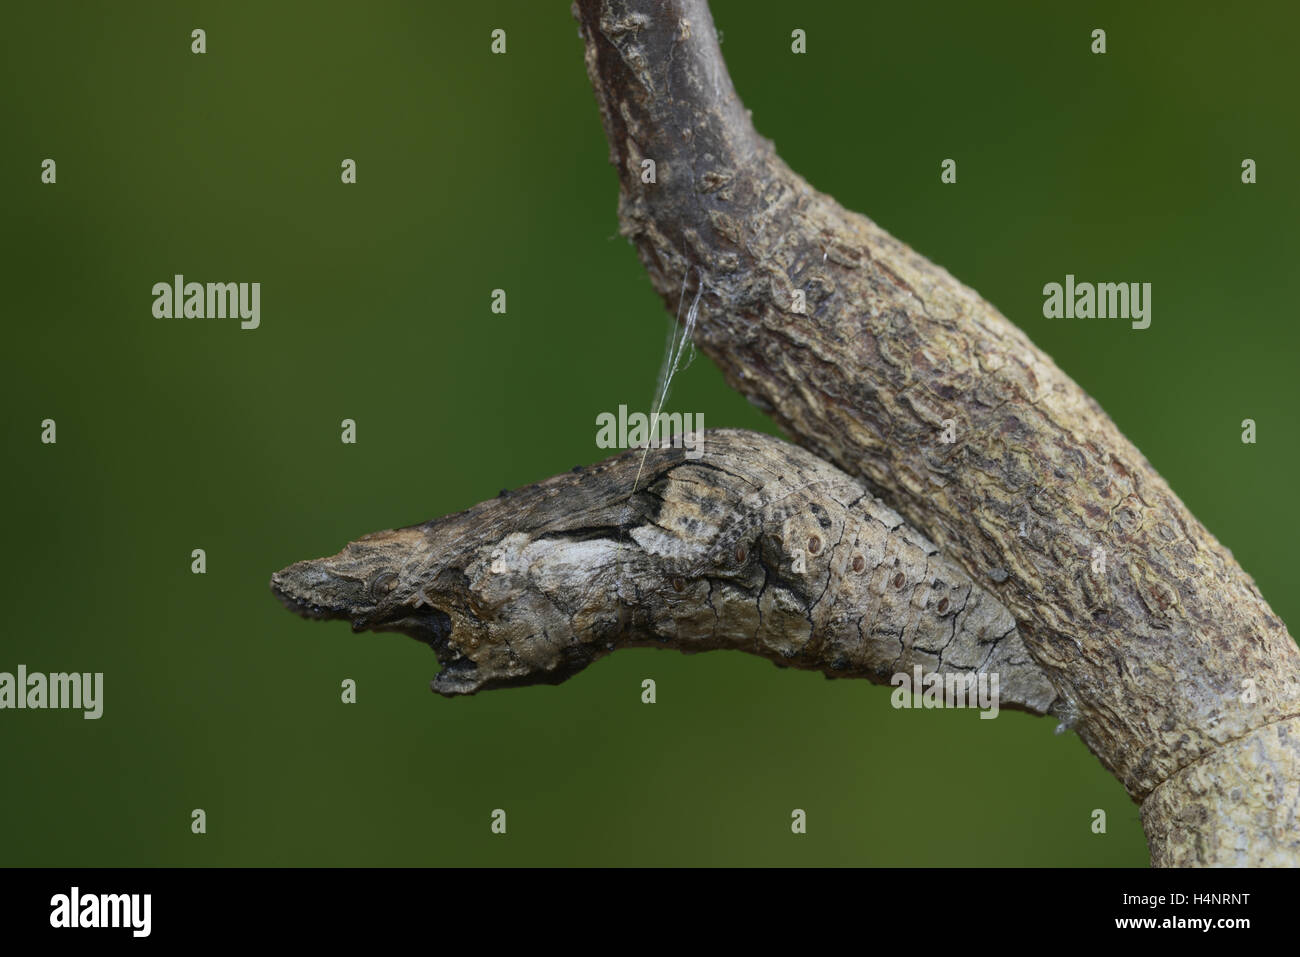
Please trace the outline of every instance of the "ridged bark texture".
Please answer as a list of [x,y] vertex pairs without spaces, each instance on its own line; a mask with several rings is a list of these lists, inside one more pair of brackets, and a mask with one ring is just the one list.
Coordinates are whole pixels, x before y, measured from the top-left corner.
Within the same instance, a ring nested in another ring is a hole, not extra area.
[[729,383],[765,410],[800,444],[863,480],[1013,612],[1030,653],[1077,712],[1080,738],[1143,806],[1154,863],[1300,863],[1294,735],[1300,653],[1249,577],[1090,397],[987,301],[861,215],[846,210],[793,173],[756,133],[730,82],[705,0],[578,0],[573,9],[586,45],[586,61],[621,184],[620,222],[669,309],[704,284],[696,342],[722,369]]

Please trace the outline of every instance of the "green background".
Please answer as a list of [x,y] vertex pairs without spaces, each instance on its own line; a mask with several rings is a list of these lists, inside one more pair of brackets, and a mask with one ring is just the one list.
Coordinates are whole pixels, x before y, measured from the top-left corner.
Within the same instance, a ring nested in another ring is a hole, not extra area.
[[[1137,808],[1076,738],[1027,715],[892,711],[887,688],[787,671],[746,655],[624,650],[563,684],[445,700],[427,690],[437,662],[423,644],[293,617],[267,591],[270,572],[374,530],[422,521],[606,455],[593,444],[598,412],[649,407],[668,319],[616,223],[616,183],[566,1],[505,3],[43,3],[12,6],[3,30],[4,338],[3,395],[6,607],[0,670],[105,672],[105,717],[87,722],[76,712],[0,711],[0,864],[925,864],[1146,865]],[[1295,622],[1296,418],[1298,156],[1294,4],[1195,10],[1188,4],[714,2],[733,80],[761,130],[814,185],[868,215],[994,302],[1094,396],[1252,575],[1283,619]],[[1043,320],[1041,287],[1070,273],[1084,280],[1153,282],[1153,326],[1137,333],[1122,322]],[[262,325],[152,318],[151,286],[179,272],[196,281],[261,281]],[[773,429],[703,358],[679,378],[669,409],[704,413],[706,425]],[[508,835],[489,833],[491,809],[508,810]],[[1109,53],[1089,54],[1092,28],[1107,29]],[[1259,184],[1240,183],[1242,158],[1258,160]],[[808,811],[808,834],[790,834],[791,808]],[[507,29],[508,54],[491,56],[489,33]],[[508,314],[489,312],[490,290],[507,289]],[[340,184],[342,158],[358,161],[358,184]],[[658,704],[640,703],[642,678],[658,680]],[[944,157],[958,160],[958,184],[939,183]],[[57,159],[57,185],[39,183],[43,158]],[[357,680],[358,704],[339,703],[342,679]],[[208,833],[190,833],[191,808],[206,809]],[[340,443],[341,419],[358,422],[358,444]],[[1239,440],[1244,417],[1258,421],[1258,445]],[[57,445],[38,441],[45,417],[57,419]],[[807,55],[789,52],[793,28],[807,30]],[[192,28],[207,30],[207,54],[190,53]],[[190,574],[190,550],[202,547],[208,574]],[[1108,811],[1108,833],[1091,833],[1092,809]]]

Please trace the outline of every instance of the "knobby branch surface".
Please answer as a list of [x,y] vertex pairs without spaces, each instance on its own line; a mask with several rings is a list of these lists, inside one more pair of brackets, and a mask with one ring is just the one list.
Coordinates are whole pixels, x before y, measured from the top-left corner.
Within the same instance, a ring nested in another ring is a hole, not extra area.
[[[919,665],[925,673],[999,676],[1001,705],[1039,713],[1060,710],[1138,803],[1155,865],[1300,864],[1300,720],[1290,684],[1300,673],[1300,652],[1248,577],[1089,397],[986,301],[863,217],[844,210],[795,175],[755,131],[730,82],[705,0],[578,0],[574,9],[620,184],[619,219],[670,311],[688,288],[701,299],[695,338],[735,387],[768,412],[804,449],[749,432],[708,431],[699,460],[676,448],[633,451],[422,525],[364,536],[331,558],[296,563],[272,576],[272,588],[287,606],[310,617],[348,619],[356,630],[401,631],[432,645],[442,666],[433,689],[447,696],[564,679],[621,646],[746,650],[786,666],[881,681]],[[655,161],[654,183],[641,180],[647,159]],[[940,440],[947,419],[957,441]]]
[[[1190,512],[1096,403],[991,304],[867,219],[811,188],[758,136],[730,81],[705,0],[577,0],[573,9],[586,45],[586,62],[620,181],[619,219],[665,303],[674,311],[689,270],[706,277],[695,339],[736,388],[765,410],[801,445],[864,480],[1011,610],[1032,657],[1079,714],[1079,736],[1139,802],[1154,864],[1300,863],[1300,720],[1292,683],[1300,670],[1300,651],[1247,574]],[[945,420],[954,420],[956,442],[940,441]],[[655,161],[655,182],[642,181],[644,159]]]

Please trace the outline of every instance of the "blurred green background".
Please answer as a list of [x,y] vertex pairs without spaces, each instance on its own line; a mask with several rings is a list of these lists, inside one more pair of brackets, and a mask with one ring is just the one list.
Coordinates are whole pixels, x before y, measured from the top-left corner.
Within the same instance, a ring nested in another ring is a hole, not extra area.
[[[616,183],[566,1],[488,3],[43,3],[7,9],[3,42],[5,302],[3,392],[6,610],[0,670],[105,672],[105,713],[0,711],[0,863],[32,865],[639,864],[1146,865],[1137,808],[1073,735],[1054,736],[1050,719],[891,710],[888,688],[781,670],[747,655],[622,651],[562,685],[443,700],[427,690],[437,662],[415,641],[297,619],[269,595],[268,574],[294,560],[331,553],[361,533],[427,520],[606,454],[593,444],[598,412],[649,406],[668,320],[629,245],[616,236]],[[1105,407],[1293,625],[1297,385],[1297,163],[1295,6],[1200,9],[1177,3],[828,4],[716,0],[713,7],[734,81],[760,129],[814,185],[869,216],[995,302]],[[1153,282],[1153,326],[1042,319],[1042,286],[1070,272],[1083,280]],[[196,281],[261,281],[262,325],[152,318],[152,285],[179,272]],[[704,413],[706,425],[773,430],[702,358],[679,378],[669,409]],[[508,810],[508,835],[489,833],[492,809]],[[508,54],[490,55],[490,31],[507,29]],[[808,811],[808,834],[790,834],[791,808]],[[1107,29],[1109,53],[1089,53],[1092,28]],[[1258,185],[1240,183],[1242,158],[1258,160]],[[958,160],[958,184],[940,185],[939,163]],[[57,445],[40,444],[41,419],[57,419]],[[207,549],[207,575],[190,574],[191,549]],[[208,834],[190,834],[190,809],[207,811]],[[658,680],[658,704],[640,703],[642,678]],[[491,289],[507,289],[508,314],[490,313]],[[1241,419],[1258,421],[1258,445],[1241,444]],[[357,185],[339,183],[343,158],[358,161]],[[807,30],[808,54],[790,53],[791,29]],[[341,419],[357,420],[358,444],[340,443]],[[57,159],[57,185],[40,184],[43,158]],[[358,682],[358,704],[339,703],[343,678]],[[189,52],[193,28],[207,30],[207,54]],[[1092,809],[1108,811],[1108,833],[1091,833]]]

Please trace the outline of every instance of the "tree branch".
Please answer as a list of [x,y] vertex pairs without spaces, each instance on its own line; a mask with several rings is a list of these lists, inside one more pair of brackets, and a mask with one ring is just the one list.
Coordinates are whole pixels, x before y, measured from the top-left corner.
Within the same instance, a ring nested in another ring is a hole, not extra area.
[[[681,450],[651,450],[638,485],[639,451],[553,479],[438,521],[364,537],[331,558],[295,564],[273,576],[272,587],[288,606],[312,617],[348,618],[355,629],[402,631],[433,645],[443,668],[433,685],[443,695],[561,680],[622,645],[744,650],[785,665],[880,681],[910,668],[1000,675],[1002,704],[1039,713],[1065,705],[1076,714],[1079,736],[1140,804],[1154,865],[1300,865],[1300,699],[1295,693],[1300,653],[1251,580],[1091,399],[989,303],[870,222],[812,189],[755,133],[727,75],[705,0],[578,0],[574,9],[620,184],[620,221],[670,311],[685,289],[702,290],[696,341],[738,390],[769,412],[810,454],[759,435],[707,432],[707,453],[695,462]],[[870,494],[885,497],[917,531]]]
[[[864,479],[979,582],[986,583],[1017,617],[1026,645],[1056,688],[1078,708],[1080,737],[1143,807],[1154,863],[1300,863],[1300,723],[1293,689],[1300,653],[1251,580],[1089,396],[990,304],[867,219],[844,209],[793,173],[755,132],[730,83],[705,0],[579,0],[573,8],[586,44],[586,61],[620,181],[620,219],[658,290],[672,311],[689,273],[702,274],[705,290],[695,339],[736,388],[769,412],[800,444]],[[646,158],[655,161],[654,182],[642,178]],[[939,440],[949,419],[957,441]],[[1222,780],[1229,786],[1221,795],[1206,782]]]

